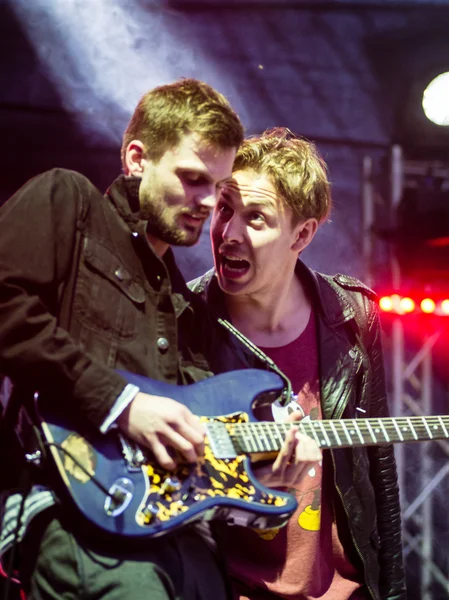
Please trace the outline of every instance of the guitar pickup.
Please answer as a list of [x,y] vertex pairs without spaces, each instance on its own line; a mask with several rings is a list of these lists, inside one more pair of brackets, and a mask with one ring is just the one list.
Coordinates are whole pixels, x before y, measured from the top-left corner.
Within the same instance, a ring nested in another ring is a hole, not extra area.
[[211,449],[216,459],[232,459],[237,457],[238,453],[235,448],[231,437],[227,429],[226,424],[218,421],[211,421],[205,425]]

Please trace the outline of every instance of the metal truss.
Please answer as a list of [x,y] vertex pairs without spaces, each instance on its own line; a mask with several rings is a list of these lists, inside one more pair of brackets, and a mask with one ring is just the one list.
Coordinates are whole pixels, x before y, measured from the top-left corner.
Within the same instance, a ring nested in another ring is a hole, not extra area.
[[[440,490],[449,472],[449,442],[438,440],[418,444],[418,448],[411,452],[407,444],[400,444],[395,447],[402,508],[403,525],[404,557],[407,566],[417,565],[412,556],[418,557],[419,576],[418,580],[420,600],[435,600],[449,597],[449,578],[437,556],[439,531],[435,530],[434,510],[447,511]],[[391,374],[391,406],[393,416],[425,416],[434,414],[432,360],[433,347],[441,334],[438,332],[426,334],[419,349],[409,360],[407,356],[410,345],[407,340],[407,332],[401,318],[397,318],[392,322],[390,351],[392,367]],[[447,461],[437,460],[442,454]],[[438,452],[435,452],[434,444],[438,446]]]
[[[417,444],[397,444],[395,448],[401,497],[403,524],[404,555],[410,600],[441,600],[449,597],[449,560],[445,558],[449,525],[449,518],[443,528],[437,523],[437,516],[448,513],[443,489],[449,485],[449,441],[431,441]],[[435,414],[434,381],[432,366],[432,354],[436,343],[441,334],[437,331],[426,331],[417,342],[416,334],[411,337],[403,319],[398,316],[393,319],[385,335],[385,355],[387,378],[391,411],[393,416],[428,415]],[[375,284],[374,262],[376,246],[378,242],[374,233],[380,196],[373,183],[373,162],[371,157],[365,157],[363,167],[363,249],[369,284]],[[395,211],[401,199],[404,178],[405,164],[400,147],[394,146],[390,154],[390,191],[387,205],[381,207],[391,229],[395,226]],[[394,255],[390,253],[390,271],[392,287],[399,290],[401,281],[399,267]]]

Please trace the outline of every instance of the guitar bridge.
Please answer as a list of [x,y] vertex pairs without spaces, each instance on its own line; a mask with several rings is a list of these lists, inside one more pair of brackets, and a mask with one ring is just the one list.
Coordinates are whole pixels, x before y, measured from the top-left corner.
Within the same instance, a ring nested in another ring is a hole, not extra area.
[[135,472],[140,470],[148,461],[147,457],[138,444],[128,439],[120,433],[118,435],[121,447],[123,457],[124,457],[127,468],[129,472]]

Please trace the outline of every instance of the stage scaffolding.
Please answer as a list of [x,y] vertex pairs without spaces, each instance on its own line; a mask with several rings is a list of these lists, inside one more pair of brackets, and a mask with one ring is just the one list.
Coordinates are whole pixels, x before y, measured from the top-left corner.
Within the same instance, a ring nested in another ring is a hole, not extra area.
[[[415,444],[396,444],[395,448],[402,505],[404,553],[408,585],[408,596],[410,600],[441,600],[449,597],[449,560],[446,556],[449,531],[449,511],[445,497],[449,488],[449,441],[431,441]],[[432,360],[435,346],[441,333],[437,330],[423,332],[420,339],[408,331],[407,318],[388,316],[388,325],[384,329],[384,341],[388,391],[392,416],[416,416],[436,414],[434,398],[435,390]],[[372,157],[364,157],[363,170],[363,254],[367,272],[367,283],[376,286],[375,264],[376,246],[381,243],[376,230],[376,220],[379,207],[383,212],[383,217],[394,230],[396,210],[402,196],[404,179],[408,168],[400,146],[393,146],[389,158],[389,191],[385,194],[388,198],[382,198],[374,183],[374,167]],[[391,288],[400,291],[401,279],[399,266],[393,251],[389,251]],[[416,170],[420,166],[415,163],[410,167]],[[428,164],[423,164],[422,169],[428,169]]]

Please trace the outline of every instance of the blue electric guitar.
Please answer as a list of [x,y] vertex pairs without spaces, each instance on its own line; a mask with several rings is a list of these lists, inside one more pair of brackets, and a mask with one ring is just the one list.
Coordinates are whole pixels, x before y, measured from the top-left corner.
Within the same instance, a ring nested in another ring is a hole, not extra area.
[[[115,429],[105,435],[76,432],[69,422],[61,418],[55,418],[38,402],[37,410],[42,434],[65,489],[78,510],[92,523],[107,533],[132,538],[156,537],[198,520],[220,519],[232,524],[247,526],[261,530],[283,527],[298,505],[291,494],[267,488],[259,483],[252,473],[251,461],[276,457],[291,425],[286,423],[258,422],[253,413],[254,405],[270,403],[282,393],[283,381],[274,373],[253,369],[228,372],[188,386],[176,386],[128,373],[121,372],[130,383],[137,385],[142,392],[172,398],[186,405],[193,413],[201,416],[206,428],[205,455],[194,464],[181,464],[170,473],[158,466],[150,452],[126,438]],[[307,421],[296,423],[302,432],[314,438],[322,448],[333,448],[449,438],[449,416],[429,417],[368,418]]]
[[180,464],[174,471],[168,472],[159,467],[150,453],[114,429],[105,435],[74,430],[73,424],[61,417],[54,417],[43,402],[37,401],[36,411],[41,433],[69,497],[86,518],[106,532],[133,538],[158,536],[199,519],[219,518],[229,522],[261,529],[279,527],[285,524],[297,505],[293,496],[264,487],[252,476],[247,444],[252,442],[252,450],[261,456],[266,452],[261,449],[258,431],[239,432],[238,426],[253,418],[252,405],[256,403],[270,403],[281,394],[284,385],[280,377],[274,373],[253,369],[228,372],[188,386],[177,386],[125,372],[120,372],[129,382],[138,386],[142,392],[172,398],[186,405],[194,414],[201,415],[207,431],[204,457],[195,464]]

